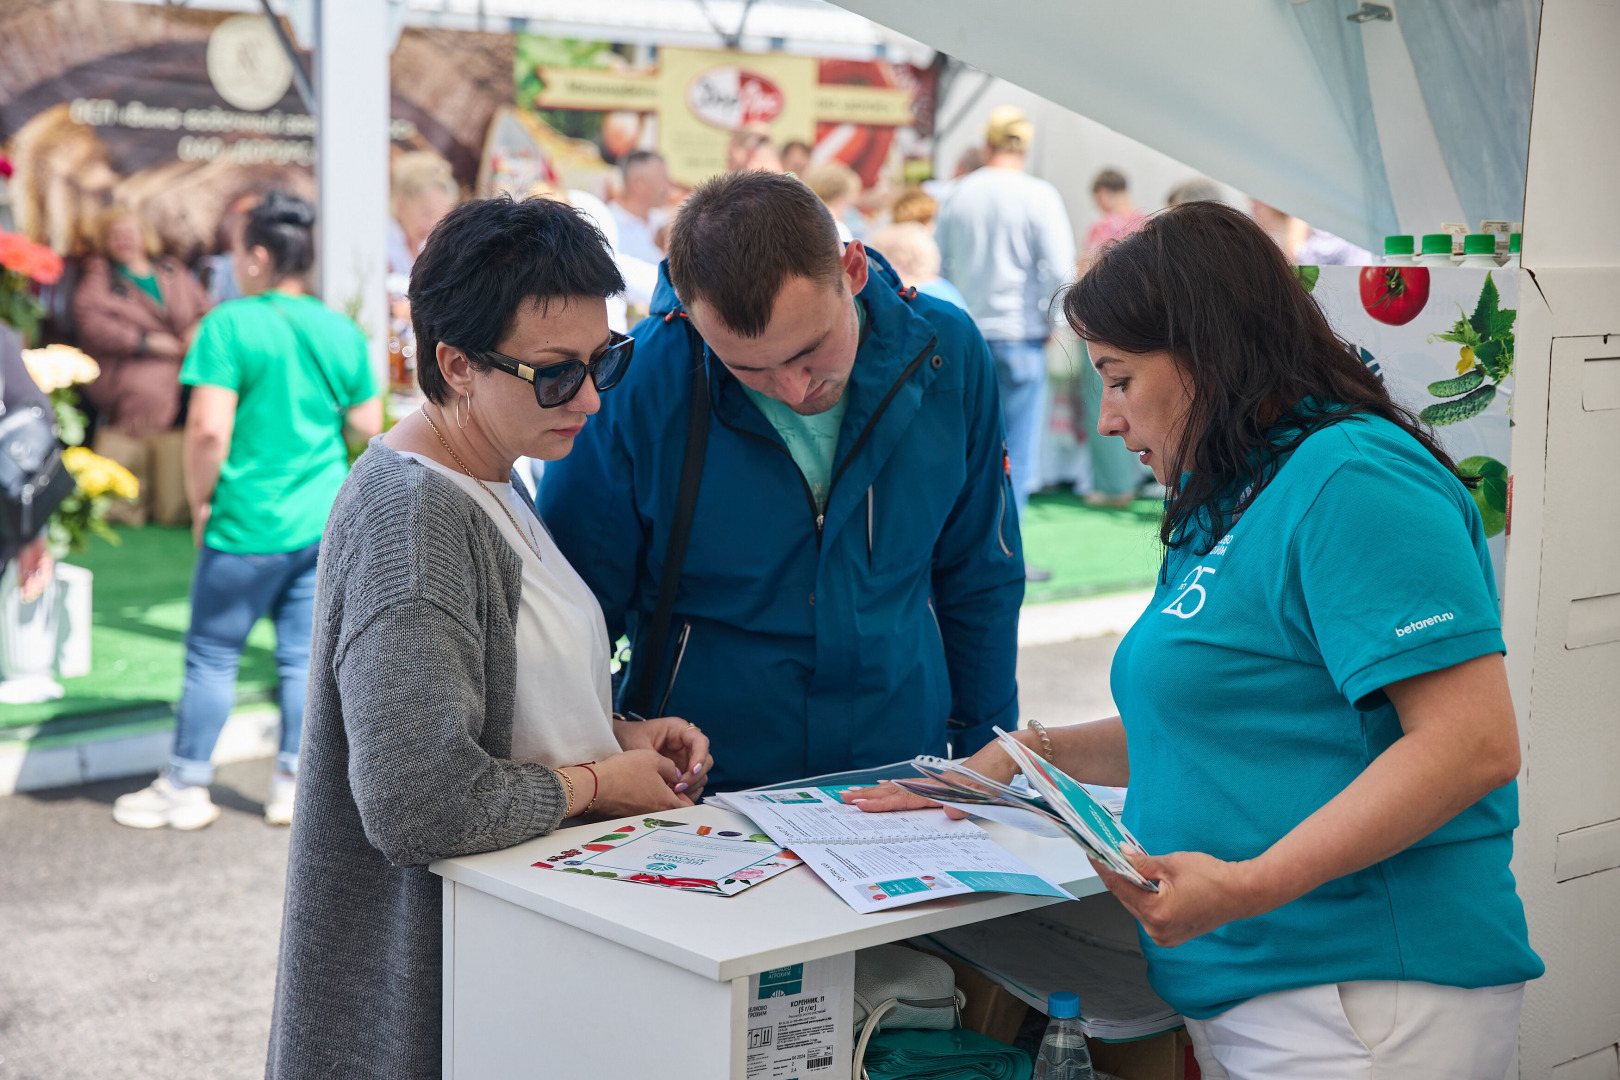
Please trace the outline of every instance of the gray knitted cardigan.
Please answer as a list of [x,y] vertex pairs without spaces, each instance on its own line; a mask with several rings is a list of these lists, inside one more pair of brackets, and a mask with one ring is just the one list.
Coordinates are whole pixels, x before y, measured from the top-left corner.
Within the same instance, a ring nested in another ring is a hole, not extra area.
[[321,544],[308,691],[267,1073],[268,1080],[438,1078],[441,1074],[441,880],[425,869],[430,860],[504,848],[558,828],[566,803],[560,781],[544,766],[509,761],[514,702],[515,622],[521,592],[521,560],[486,512],[452,481],[374,441],[357,462],[336,500]]

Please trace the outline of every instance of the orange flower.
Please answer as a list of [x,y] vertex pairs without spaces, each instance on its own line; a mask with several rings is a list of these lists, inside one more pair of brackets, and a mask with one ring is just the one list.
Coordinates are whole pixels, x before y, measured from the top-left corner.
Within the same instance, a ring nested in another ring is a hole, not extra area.
[[20,234],[0,231],[0,267],[20,274],[42,284],[54,284],[60,279],[63,269],[62,259],[56,253],[46,246],[32,242]]

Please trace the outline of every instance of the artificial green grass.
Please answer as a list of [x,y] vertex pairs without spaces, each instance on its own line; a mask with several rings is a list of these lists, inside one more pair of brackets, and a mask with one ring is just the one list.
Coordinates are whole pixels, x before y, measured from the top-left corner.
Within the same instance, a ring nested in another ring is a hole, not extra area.
[[1026,563],[1052,571],[1051,581],[1026,586],[1025,604],[1151,588],[1156,580],[1162,555],[1157,533],[1162,510],[1161,500],[1139,499],[1126,509],[1088,508],[1081,499],[1067,492],[1032,495],[1021,525]]
[[[189,620],[188,590],[196,554],[188,528],[118,528],[119,546],[93,537],[87,550],[65,559],[95,573],[92,594],[92,672],[85,676],[61,680],[67,695],[58,701],[0,708],[0,738],[30,740],[68,735],[113,723],[169,720],[181,689],[183,673],[183,636]],[[238,702],[266,699],[275,685],[274,634],[269,622],[261,621],[250,634],[238,681]]]
[[[94,572],[91,674],[62,681],[67,695],[59,701],[0,709],[0,740],[68,739],[110,726],[160,727],[171,721],[183,678],[183,637],[189,618],[188,590],[196,554],[188,528],[118,528],[121,543],[117,547],[95,537],[88,550],[67,559]],[[1052,571],[1052,580],[1026,589],[1026,604],[1152,587],[1161,557],[1156,532],[1161,503],[1142,499],[1126,509],[1093,509],[1071,494],[1038,494],[1031,499],[1021,528],[1027,562]],[[238,679],[238,703],[270,700],[275,683],[274,636],[269,621],[261,621],[250,635]]]

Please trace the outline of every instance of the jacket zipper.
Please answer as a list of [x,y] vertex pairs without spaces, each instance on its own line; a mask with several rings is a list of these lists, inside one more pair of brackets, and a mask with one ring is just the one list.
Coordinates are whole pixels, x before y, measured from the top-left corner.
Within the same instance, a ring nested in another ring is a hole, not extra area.
[[1007,500],[1006,481],[1001,484],[1000,499],[1000,508],[998,514],[997,534],[998,542],[1004,556],[1010,558],[1013,553],[1006,543],[1004,537],[1004,523]]
[[938,339],[933,338],[925,347],[908,365],[899,377],[892,385],[867,423],[829,483],[828,490],[829,501],[838,480],[854,459],[900,388],[913,375],[924,359],[935,347]]
[[868,557],[868,568],[871,569],[874,543],[874,487],[869,485],[866,495],[866,525]]
[[[827,493],[828,503],[838,480],[859,451],[901,386],[912,376],[928,353],[934,349],[938,339],[934,338],[910,363],[892,385],[867,423],[829,483]],[[825,514],[817,504],[811,487],[795,461],[794,470],[800,479],[812,516],[818,553],[820,551],[825,520]],[[721,424],[735,433],[753,438],[772,447],[792,459],[791,453],[782,445],[761,435],[731,426],[722,419]]]
[[998,543],[1005,557],[1011,558],[1013,553],[1005,542],[1004,527],[1007,505],[1007,496],[1010,483],[1010,460],[1004,443],[1003,452],[1003,479],[1000,485],[1000,504],[998,513],[997,534]]

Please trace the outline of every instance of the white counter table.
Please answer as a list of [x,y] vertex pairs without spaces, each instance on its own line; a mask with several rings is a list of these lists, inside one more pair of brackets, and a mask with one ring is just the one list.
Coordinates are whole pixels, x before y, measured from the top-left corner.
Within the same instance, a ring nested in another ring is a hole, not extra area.
[[[444,1080],[657,1076],[664,1080],[747,1080],[750,976],[832,958],[847,988],[855,950],[1063,902],[1047,898],[1005,894],[982,894],[931,901],[882,913],[858,915],[804,866],[731,898],[697,894],[540,869],[530,865],[559,850],[579,846],[636,817],[564,830],[499,852],[438,861],[430,868],[444,879]],[[1038,837],[989,822],[979,822],[1007,849],[1081,898],[1104,890],[1074,842]],[[699,806],[659,816],[724,829],[746,827],[747,820],[714,806]],[[832,1069],[811,1072],[812,1080],[848,1080],[848,1052]]]

